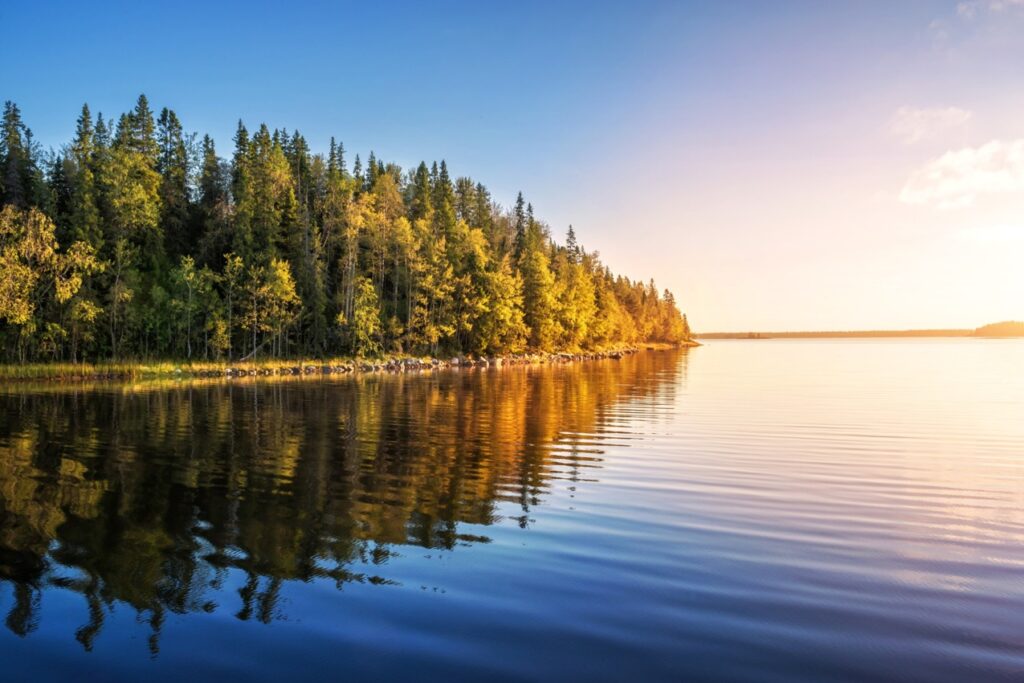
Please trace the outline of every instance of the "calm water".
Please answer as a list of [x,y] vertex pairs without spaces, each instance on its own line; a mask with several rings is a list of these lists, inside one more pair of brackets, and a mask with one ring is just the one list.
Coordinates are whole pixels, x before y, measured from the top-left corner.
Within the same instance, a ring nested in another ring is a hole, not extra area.
[[1024,680],[1024,342],[963,340],[721,341],[687,352],[661,352],[566,367],[289,381],[0,388],[0,680],[82,679],[427,680],[437,679],[540,680]]

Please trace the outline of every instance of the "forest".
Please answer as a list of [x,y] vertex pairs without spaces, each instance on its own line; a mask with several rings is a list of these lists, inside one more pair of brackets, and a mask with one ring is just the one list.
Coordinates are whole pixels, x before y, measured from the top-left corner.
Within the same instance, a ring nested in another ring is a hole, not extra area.
[[326,153],[313,153],[302,133],[260,125],[252,133],[239,121],[229,160],[219,155],[211,136],[187,132],[175,112],[165,107],[156,116],[143,94],[132,109],[113,121],[82,107],[73,139],[58,150],[42,151],[13,101],[5,102],[0,140],[0,332],[5,362],[91,361],[130,359],[248,360],[275,357],[377,356],[384,354],[501,354],[527,351],[582,350],[642,342],[678,343],[690,339],[689,325],[670,291],[613,273],[596,252],[584,250],[570,225],[561,244],[520,193],[512,207],[500,206],[481,182],[462,176],[453,179],[444,161],[407,170],[370,154],[349,164],[344,146],[332,138]]

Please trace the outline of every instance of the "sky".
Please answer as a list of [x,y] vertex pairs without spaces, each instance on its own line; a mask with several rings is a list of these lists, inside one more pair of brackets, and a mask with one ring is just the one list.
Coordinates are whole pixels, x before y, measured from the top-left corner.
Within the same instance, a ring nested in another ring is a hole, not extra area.
[[520,189],[559,239],[571,223],[585,248],[598,251],[615,272],[671,289],[697,331],[893,329],[967,327],[1024,316],[1024,0],[857,2],[401,2],[93,3],[5,0],[0,6],[5,35],[0,44],[0,99],[15,100],[40,144],[55,149],[70,140],[82,102],[114,119],[145,92],[154,108],[174,108],[187,130],[210,133],[227,156],[237,121],[301,130],[315,151],[325,151],[332,135],[365,159],[368,152],[411,169],[421,160],[446,160],[453,175],[469,175],[487,185],[497,201],[510,206]]

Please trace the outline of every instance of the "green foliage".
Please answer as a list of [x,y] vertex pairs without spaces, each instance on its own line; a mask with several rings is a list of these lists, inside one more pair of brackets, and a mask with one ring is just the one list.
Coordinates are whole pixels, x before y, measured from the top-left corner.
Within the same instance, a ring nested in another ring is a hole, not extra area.
[[286,261],[279,259],[272,259],[268,265],[255,265],[249,267],[242,290],[241,323],[243,328],[251,331],[252,339],[249,356],[255,359],[263,345],[270,342],[272,355],[279,355],[288,326],[295,320],[299,303],[289,265]]
[[189,185],[190,165],[188,144],[179,119],[173,111],[164,107],[158,120],[157,139],[159,150],[157,169],[161,177],[159,193],[161,201],[161,215],[160,220],[167,247],[167,251],[172,254],[186,253],[189,249],[192,236],[190,232],[190,190]]
[[484,303],[484,307],[472,328],[470,351],[483,354],[504,353],[518,353],[525,349],[529,329],[524,321],[523,306],[523,284],[521,276],[511,268],[509,256],[504,256],[496,269],[486,272],[481,299]]
[[95,177],[96,157],[95,133],[88,105],[84,105],[76,129],[76,136],[71,147],[70,163],[71,171],[69,180],[72,194],[69,232],[76,239],[86,242],[98,250],[102,245],[103,237],[98,200],[98,190]]
[[273,130],[262,124],[253,134],[239,121],[231,160],[219,159],[212,139],[188,133],[174,112],[164,107],[156,119],[144,95],[113,129],[83,105],[72,142],[41,171],[31,134],[14,103],[6,103],[0,133],[0,195],[3,207],[0,242],[0,334],[8,360],[81,360],[179,358],[232,361],[265,356],[402,353],[509,353],[527,350],[581,349],[644,341],[680,342],[689,338],[689,326],[670,292],[613,275],[597,256],[582,249],[571,226],[564,246],[557,245],[520,192],[511,210],[496,205],[484,185],[466,176],[452,180],[446,163],[420,164],[408,173],[370,153],[365,168],[357,155],[353,174],[346,169],[344,146],[332,139],[327,155],[314,154],[299,131]]
[[534,230],[533,234],[527,233],[520,258],[520,268],[524,283],[524,319],[530,331],[529,339],[531,347],[542,350],[552,350],[558,342],[561,332],[558,316],[559,302],[556,295],[554,274],[551,270],[546,247],[539,232]]
[[357,284],[353,310],[351,320],[345,321],[342,317],[338,320],[346,325],[352,352],[357,356],[378,355],[382,349],[380,341],[382,329],[380,318],[380,309],[377,294],[372,282],[369,278],[363,276]]
[[[43,355],[55,355],[56,348],[66,335],[62,326],[53,320],[47,320],[40,315],[48,305],[58,313],[80,290],[84,277],[103,269],[91,246],[83,242],[76,242],[62,253],[55,237],[55,226],[47,216],[37,209],[20,210],[9,204],[0,211],[0,289],[0,320],[18,329],[18,353],[23,361],[26,352],[39,351]],[[37,349],[28,348],[32,337],[38,333]]]
[[110,166],[105,175],[106,191],[112,213],[113,230],[117,237],[127,239],[134,244],[148,248],[158,248],[161,243],[160,222],[162,203],[160,197],[161,178],[149,160],[139,152],[123,147],[114,149]]
[[583,266],[575,260],[573,250],[557,258],[558,287],[557,294],[560,304],[558,308],[559,314],[558,326],[561,332],[560,347],[575,349],[586,346],[592,335],[591,329],[597,314],[597,298],[593,279]]
[[40,205],[44,202],[45,187],[38,163],[39,152],[32,140],[32,132],[22,121],[19,109],[13,102],[7,101],[4,106],[3,118],[0,124],[0,204],[10,204],[20,208]]

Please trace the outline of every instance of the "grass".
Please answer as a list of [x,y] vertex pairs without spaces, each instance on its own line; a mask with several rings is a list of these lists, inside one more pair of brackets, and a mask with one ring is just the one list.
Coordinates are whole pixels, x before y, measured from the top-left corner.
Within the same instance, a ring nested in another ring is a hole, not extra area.
[[246,371],[265,371],[276,372],[283,368],[292,368],[300,366],[351,363],[353,359],[301,360],[268,359],[256,361],[238,362],[214,361],[136,361],[85,363],[41,363],[0,365],[0,381],[11,380],[65,379],[72,380],[109,377],[114,378],[135,379],[151,377],[170,377],[181,375],[223,374],[228,368]]

